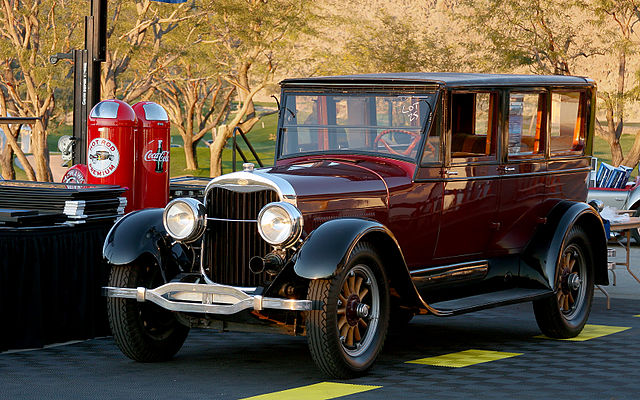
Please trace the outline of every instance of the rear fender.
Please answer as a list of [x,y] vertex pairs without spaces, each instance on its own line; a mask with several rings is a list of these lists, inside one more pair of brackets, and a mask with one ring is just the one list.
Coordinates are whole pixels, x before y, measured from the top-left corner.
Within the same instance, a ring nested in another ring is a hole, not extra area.
[[142,257],[150,256],[161,269],[165,282],[173,276],[182,271],[190,271],[193,261],[193,255],[182,244],[173,242],[163,226],[162,220],[163,208],[152,208],[132,212],[120,219],[111,229],[107,235],[103,248],[103,256],[106,262],[113,265],[124,265],[134,263]]
[[537,281],[545,287],[552,290],[556,290],[554,281],[556,266],[560,259],[562,249],[569,231],[576,225],[581,226],[589,238],[591,250],[593,255],[594,273],[595,284],[608,285],[607,254],[606,235],[602,220],[597,212],[585,203],[561,201],[551,210],[544,225],[538,231],[523,254],[523,260],[531,269],[524,274],[533,274],[535,276],[524,276]]

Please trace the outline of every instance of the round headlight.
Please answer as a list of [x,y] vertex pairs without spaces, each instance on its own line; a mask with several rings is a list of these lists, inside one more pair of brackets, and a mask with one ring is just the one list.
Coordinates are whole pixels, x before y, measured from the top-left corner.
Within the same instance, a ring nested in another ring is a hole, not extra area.
[[263,239],[273,246],[284,247],[292,244],[299,239],[302,232],[303,219],[299,210],[294,206],[288,203],[282,202],[270,203],[263,207],[259,214],[257,223],[259,232]]
[[163,223],[166,230],[175,240],[186,242],[190,242],[198,239],[204,233],[206,217],[204,205],[200,202],[191,198],[180,198],[171,201],[165,208],[163,215]]

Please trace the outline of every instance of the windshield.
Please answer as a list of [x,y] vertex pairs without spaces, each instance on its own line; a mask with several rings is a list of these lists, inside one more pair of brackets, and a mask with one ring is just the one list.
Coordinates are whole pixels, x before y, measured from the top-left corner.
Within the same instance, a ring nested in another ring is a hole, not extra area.
[[409,95],[376,94],[372,93],[352,95],[346,94],[295,94],[285,93],[284,116],[280,131],[280,157],[286,157],[306,153],[371,153],[415,160],[425,125],[431,113],[434,93],[425,93]]

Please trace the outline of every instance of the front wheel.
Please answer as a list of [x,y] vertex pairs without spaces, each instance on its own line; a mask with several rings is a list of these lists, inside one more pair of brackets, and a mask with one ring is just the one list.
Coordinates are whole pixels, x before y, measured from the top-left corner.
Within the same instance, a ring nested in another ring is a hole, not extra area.
[[345,268],[331,279],[320,279],[311,281],[308,292],[308,298],[322,304],[322,309],[308,313],[306,322],[309,348],[312,356],[318,367],[329,376],[340,379],[350,378],[361,374],[370,368],[382,348],[386,336],[389,318],[389,293],[387,280],[380,258],[369,243],[359,243],[354,249]]
[[[175,355],[182,346],[189,332],[189,328],[179,323],[172,312],[164,309],[150,302],[138,302],[134,299],[117,298],[107,297],[109,323],[116,343],[122,352],[128,357],[136,361],[145,362],[163,361],[169,359]],[[112,266],[109,285],[113,287],[134,288],[139,287],[154,288],[163,283],[158,267],[150,265],[145,267],[132,265]]]
[[593,260],[588,237],[581,227],[576,226],[571,229],[565,241],[555,273],[555,295],[550,297],[539,300],[533,302],[535,316],[539,327],[545,335],[555,338],[570,338],[579,335],[587,321],[591,308],[594,289]]

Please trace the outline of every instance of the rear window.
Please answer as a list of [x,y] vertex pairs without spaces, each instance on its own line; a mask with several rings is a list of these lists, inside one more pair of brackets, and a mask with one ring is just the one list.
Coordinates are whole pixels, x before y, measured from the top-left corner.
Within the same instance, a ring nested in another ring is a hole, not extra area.
[[509,110],[508,139],[508,154],[509,158],[518,158],[544,155],[545,119],[545,101],[546,97],[544,93],[519,93],[515,92],[510,94]]
[[581,155],[584,153],[585,135],[585,123],[584,112],[581,99],[584,95],[582,92],[552,92],[551,106],[550,149],[552,154],[564,153]]

